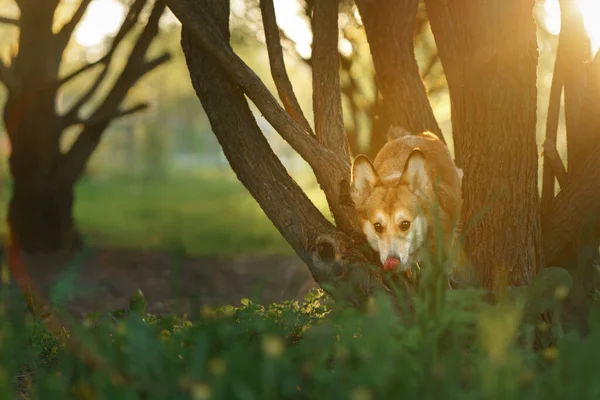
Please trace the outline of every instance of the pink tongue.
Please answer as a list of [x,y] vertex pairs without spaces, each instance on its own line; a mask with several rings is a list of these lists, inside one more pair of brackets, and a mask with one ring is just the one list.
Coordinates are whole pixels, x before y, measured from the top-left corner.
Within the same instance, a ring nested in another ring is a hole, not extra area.
[[396,258],[387,258],[385,261],[383,266],[386,271],[391,271],[395,269],[396,269],[400,262],[400,260]]

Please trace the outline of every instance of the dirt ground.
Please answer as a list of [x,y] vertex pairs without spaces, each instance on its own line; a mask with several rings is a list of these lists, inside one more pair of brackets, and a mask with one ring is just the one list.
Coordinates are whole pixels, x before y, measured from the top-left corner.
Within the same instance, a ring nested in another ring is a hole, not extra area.
[[[307,268],[298,257],[261,256],[235,259],[218,259],[206,257],[185,257],[178,261],[168,254],[154,251],[103,249],[93,249],[81,262],[71,264],[75,283],[69,299],[69,309],[78,316],[91,311],[109,311],[127,307],[130,296],[138,289],[142,291],[148,303],[148,312],[159,314],[170,312],[184,312],[190,314],[192,306],[209,305],[239,305],[242,298],[248,297],[264,305],[288,299],[301,299],[315,284]],[[28,256],[27,260],[28,270],[37,289],[47,296],[57,279],[70,270],[63,256]]]

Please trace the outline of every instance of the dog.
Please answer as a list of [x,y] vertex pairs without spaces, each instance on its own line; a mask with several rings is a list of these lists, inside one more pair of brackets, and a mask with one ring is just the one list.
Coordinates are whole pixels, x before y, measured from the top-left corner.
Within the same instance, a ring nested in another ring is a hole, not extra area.
[[370,246],[378,252],[384,269],[388,271],[399,271],[404,274],[416,263],[422,261],[423,251],[435,251],[434,228],[434,218],[441,223],[445,244],[453,243],[457,234],[462,202],[462,184],[463,172],[455,165],[448,147],[432,133],[427,131],[415,135],[403,130],[395,130],[388,135],[388,140],[375,157],[373,163],[364,155],[359,155],[352,161],[351,196],[356,208],[362,230]]

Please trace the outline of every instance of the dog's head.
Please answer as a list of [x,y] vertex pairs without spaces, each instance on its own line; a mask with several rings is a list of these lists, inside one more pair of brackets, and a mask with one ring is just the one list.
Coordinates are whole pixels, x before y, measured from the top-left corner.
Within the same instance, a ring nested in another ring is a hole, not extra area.
[[379,252],[381,260],[386,270],[393,270],[398,269],[402,272],[407,271],[412,263],[418,261],[418,253],[424,243],[428,228],[428,221],[425,214],[424,199],[430,193],[431,185],[424,155],[419,149],[414,149],[409,155],[402,171],[386,176],[379,176],[373,165],[365,155],[358,155],[352,165],[352,197],[359,215],[363,232],[372,248]]

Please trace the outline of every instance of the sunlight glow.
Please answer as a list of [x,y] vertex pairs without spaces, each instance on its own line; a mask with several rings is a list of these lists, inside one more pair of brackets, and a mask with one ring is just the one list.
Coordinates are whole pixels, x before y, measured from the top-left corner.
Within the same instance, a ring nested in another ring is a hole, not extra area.
[[600,19],[600,2],[597,0],[578,0],[578,4],[583,13],[585,29],[590,37],[591,42],[592,52],[595,54],[600,47],[600,27],[599,23]]
[[302,7],[298,1],[282,0],[274,0],[274,6],[278,24],[283,31],[296,45],[296,50],[301,56],[306,58],[310,57],[311,52],[312,34],[308,21],[302,17],[303,13]]
[[75,40],[81,45],[85,47],[94,47],[99,45],[107,36],[115,34],[118,30],[125,17],[126,8],[121,3],[116,0],[94,0],[88,7],[86,13],[81,22],[77,27],[74,33]]
[[[312,35],[312,31],[301,4],[298,0],[275,0],[274,4],[278,25],[283,31],[295,44],[296,51],[303,57],[307,58],[311,56]],[[338,47],[341,53],[346,56],[351,54],[353,50],[351,43],[340,34],[339,43]],[[340,13],[338,23],[341,28],[348,24],[348,16]],[[357,22],[361,24],[360,16],[356,7],[353,7],[353,15]]]
[[[597,22],[600,21],[600,1],[596,0],[573,0],[577,4],[583,15],[585,29],[590,38],[592,53],[595,54],[600,47],[600,24]],[[561,22],[560,19],[560,8],[558,0],[545,0],[544,5],[544,10],[546,14],[544,20],[547,30],[556,36],[560,31]]]
[[550,33],[554,35],[558,35],[560,31],[561,22],[560,17],[560,8],[558,0],[546,0],[544,3],[544,10],[546,14],[544,19],[544,23],[547,29]]

